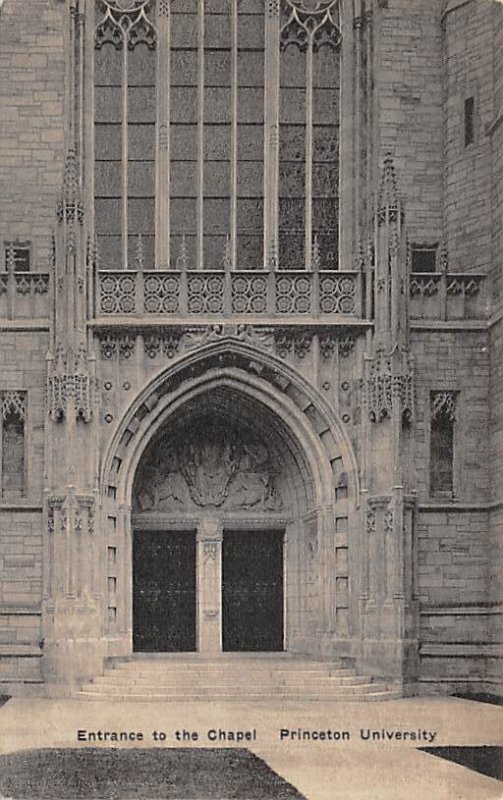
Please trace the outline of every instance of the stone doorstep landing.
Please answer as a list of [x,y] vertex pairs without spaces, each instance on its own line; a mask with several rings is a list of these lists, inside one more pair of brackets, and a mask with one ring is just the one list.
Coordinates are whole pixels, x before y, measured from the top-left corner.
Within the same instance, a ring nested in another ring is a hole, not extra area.
[[354,669],[339,661],[320,661],[280,654],[274,657],[267,655],[232,654],[219,657],[203,658],[197,654],[176,654],[115,661],[106,668],[103,675],[84,685],[74,695],[79,699],[106,701],[207,701],[212,699],[225,700],[266,700],[272,697],[290,700],[367,702],[401,698],[400,691],[367,675],[358,675]]

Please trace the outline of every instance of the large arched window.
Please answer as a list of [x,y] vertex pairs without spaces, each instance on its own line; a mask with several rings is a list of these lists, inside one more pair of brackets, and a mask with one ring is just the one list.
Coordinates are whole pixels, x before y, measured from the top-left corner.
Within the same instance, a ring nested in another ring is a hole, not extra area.
[[282,269],[337,268],[338,261],[339,62],[340,30],[338,0],[131,0],[95,0],[95,227],[105,268],[126,268],[258,269],[274,265]]

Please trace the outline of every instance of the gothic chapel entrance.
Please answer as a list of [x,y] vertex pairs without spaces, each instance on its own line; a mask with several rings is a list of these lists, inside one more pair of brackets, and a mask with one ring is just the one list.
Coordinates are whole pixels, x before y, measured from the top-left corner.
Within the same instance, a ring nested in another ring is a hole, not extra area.
[[133,601],[133,652],[277,652],[286,649],[288,639],[300,626],[300,604],[308,608],[310,600],[301,596],[299,562],[299,544],[302,534],[302,512],[307,508],[307,494],[299,488],[299,469],[277,426],[233,396],[233,391],[225,390],[188,404],[155,434],[141,458],[135,477],[133,496]]

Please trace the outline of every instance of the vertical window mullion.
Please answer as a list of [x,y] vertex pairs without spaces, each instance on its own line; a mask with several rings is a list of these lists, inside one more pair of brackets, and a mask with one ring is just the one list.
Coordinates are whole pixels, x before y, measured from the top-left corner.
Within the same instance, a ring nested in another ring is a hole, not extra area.
[[279,3],[266,3],[265,24],[265,48],[264,117],[264,246],[263,250],[264,266],[277,266],[278,254],[279,151],[279,92],[280,70],[280,22]]
[[205,5],[204,0],[199,0],[198,19],[198,84],[197,88],[198,98],[198,145],[197,168],[197,232],[196,236],[197,248],[196,265],[201,271],[204,267],[204,84],[205,80],[204,59],[204,25]]
[[232,0],[231,19],[231,140],[231,187],[230,210],[230,228],[231,268],[235,271],[237,264],[237,182],[238,178],[237,173],[238,121],[237,117],[238,111],[238,17],[237,0]]
[[305,252],[304,257],[306,268],[311,269],[313,215],[313,100],[313,40],[311,35],[308,42],[306,56],[306,142],[305,191]]
[[155,241],[156,267],[163,269],[169,268],[170,262],[170,223],[169,208],[170,186],[170,138],[169,134],[170,114],[170,33],[171,23],[169,3],[167,4],[158,4],[157,89],[157,124],[156,147],[156,214]]
[[121,219],[122,227],[121,231],[122,235],[122,261],[124,270],[128,270],[128,252],[129,248],[128,239],[128,43],[129,29],[122,29],[123,41],[122,83],[121,87],[122,93],[121,144],[121,174],[122,212]]

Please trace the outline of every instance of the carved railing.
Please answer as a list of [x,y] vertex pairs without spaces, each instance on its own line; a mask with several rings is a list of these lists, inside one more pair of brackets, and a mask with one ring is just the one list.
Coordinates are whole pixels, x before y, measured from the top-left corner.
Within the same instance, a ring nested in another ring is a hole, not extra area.
[[461,319],[484,319],[487,315],[487,283],[485,275],[478,273],[456,273],[436,272],[434,273],[412,273],[410,277],[410,319],[456,320]]
[[262,271],[109,271],[99,270],[96,297],[96,317],[126,316],[131,317],[239,317],[315,317],[328,318],[336,316],[349,317],[361,317],[362,279],[361,273],[354,271],[278,271],[274,272]]
[[0,273],[0,317],[10,319],[40,319],[49,317],[49,274],[44,272],[9,271]]

